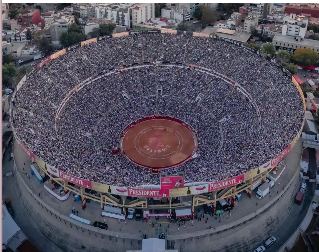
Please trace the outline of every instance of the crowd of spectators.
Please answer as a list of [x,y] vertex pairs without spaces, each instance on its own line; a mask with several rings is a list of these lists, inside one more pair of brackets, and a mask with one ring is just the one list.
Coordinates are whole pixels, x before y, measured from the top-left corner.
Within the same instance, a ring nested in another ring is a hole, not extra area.
[[[28,76],[24,84],[17,93],[14,101],[13,124],[19,139],[36,155],[49,164],[73,176],[97,182],[121,186],[158,185],[160,176],[167,175],[182,174],[187,182],[204,182],[221,180],[241,174],[252,168],[256,168],[278,155],[293,139],[301,128],[304,114],[300,97],[290,78],[279,68],[261,56],[234,44],[213,38],[198,38],[187,35],[172,35],[156,33],[148,33],[117,38],[109,38],[96,43],[74,49]],[[150,169],[139,167],[130,161],[123,155],[113,155],[112,148],[119,147],[124,128],[135,121],[150,115],[158,115],[174,117],[183,121],[193,128],[198,142],[197,156],[178,167],[164,169],[154,174]],[[223,75],[242,86],[250,95],[251,101],[224,79],[189,64],[205,67]],[[62,108],[58,118],[56,118],[57,111],[72,87],[83,84],[81,89],[70,97]],[[256,106],[252,106],[251,99],[257,106],[261,117],[257,115]]]

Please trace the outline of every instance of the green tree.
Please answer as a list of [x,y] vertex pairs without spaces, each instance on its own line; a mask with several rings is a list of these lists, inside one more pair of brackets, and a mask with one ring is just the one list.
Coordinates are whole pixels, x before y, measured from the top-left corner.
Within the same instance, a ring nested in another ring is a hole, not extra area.
[[10,19],[15,19],[18,15],[19,13],[17,9],[10,9],[8,14]]
[[319,25],[311,24],[309,24],[307,28],[308,31],[312,30],[314,33],[319,33]]
[[319,40],[319,35],[317,32],[316,34],[311,35],[310,34],[309,39],[315,40]]
[[202,20],[203,25],[207,25],[214,24],[218,18],[217,12],[213,9],[207,6],[203,5],[201,7],[202,16],[201,20]]
[[115,24],[111,23],[109,24],[100,24],[99,26],[100,32],[100,36],[111,35],[116,26]]
[[16,69],[13,63],[8,63],[10,64],[4,64],[2,67],[3,84],[3,86],[12,86],[13,82],[13,78],[16,74]]
[[58,10],[62,10],[66,7],[71,6],[71,3],[61,3],[57,4],[56,10],[57,9]]
[[51,54],[53,50],[52,46],[47,38],[43,37],[36,41],[36,42],[39,48],[43,55],[47,56],[47,55]]
[[243,6],[245,4],[235,3],[222,3],[218,4],[218,10],[219,10],[226,13],[227,15],[231,15],[233,12],[237,12],[239,11],[239,7]]
[[100,36],[100,29],[99,28],[95,28],[92,30],[93,31],[88,34],[91,38],[94,38]]
[[287,63],[290,62],[291,58],[291,54],[288,51],[284,50],[279,50],[276,54],[277,58],[282,62],[283,62]]
[[202,16],[202,11],[201,7],[197,7],[194,12],[193,15],[193,17],[199,20],[201,20]]
[[289,71],[293,74],[297,73],[297,66],[295,64],[289,63],[291,64],[285,63],[282,65]]
[[2,60],[2,64],[8,64],[15,61],[14,60],[14,59],[12,55],[10,54],[6,54],[8,55],[3,55]]
[[298,48],[300,49],[296,49],[294,53],[292,58],[294,62],[303,66],[306,66],[313,65],[317,64],[319,60],[319,56],[317,52],[313,51],[312,49],[306,48]]
[[61,44],[63,47],[67,47],[75,44],[86,39],[86,36],[84,34],[75,32],[65,32],[61,34],[60,40]]
[[260,50],[260,46],[258,44],[252,43],[247,44],[248,47],[258,50]]
[[261,51],[262,53],[267,55],[268,56],[272,56],[270,57],[274,56],[276,51],[275,48],[272,43],[266,43],[261,46]]
[[80,26],[75,23],[73,23],[73,25],[72,23],[68,29],[68,32],[71,32],[82,33]]

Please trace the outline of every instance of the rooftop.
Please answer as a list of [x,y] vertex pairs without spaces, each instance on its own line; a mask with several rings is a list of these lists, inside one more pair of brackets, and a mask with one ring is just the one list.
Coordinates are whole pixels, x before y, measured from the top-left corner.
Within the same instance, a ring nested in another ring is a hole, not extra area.
[[286,42],[300,45],[305,47],[309,47],[319,49],[319,42],[317,40],[305,39],[304,39],[300,41],[296,41],[296,40],[293,36],[275,35],[273,39],[274,42],[278,41],[279,42]]

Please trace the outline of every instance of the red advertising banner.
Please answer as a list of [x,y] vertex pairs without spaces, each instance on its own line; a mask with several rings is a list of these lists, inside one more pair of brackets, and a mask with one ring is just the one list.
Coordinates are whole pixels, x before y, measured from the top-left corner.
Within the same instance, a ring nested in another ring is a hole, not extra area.
[[184,186],[184,177],[182,176],[164,176],[166,177],[161,177],[160,182],[161,186],[161,190],[166,191],[175,188],[179,188]]
[[81,187],[89,188],[90,189],[92,188],[91,181],[74,177],[71,176],[62,171],[59,171],[59,177],[68,182],[72,183]]
[[277,157],[272,160],[271,161],[271,167],[275,167],[276,166],[287,156],[290,151],[291,147],[290,143]]
[[222,181],[220,181],[209,183],[209,192],[213,191],[217,191],[228,187],[234,186],[243,182],[244,180],[244,174]]
[[144,189],[128,188],[128,196],[132,197],[147,198],[153,198],[162,197],[160,190],[156,189]]

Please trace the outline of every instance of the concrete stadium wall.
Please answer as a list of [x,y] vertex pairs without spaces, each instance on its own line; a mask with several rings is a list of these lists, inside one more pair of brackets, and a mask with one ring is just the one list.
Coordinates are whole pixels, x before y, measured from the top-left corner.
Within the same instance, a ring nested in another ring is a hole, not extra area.
[[33,193],[24,180],[16,167],[15,172],[18,186],[21,193],[21,200],[25,208],[26,214],[30,220],[36,222],[40,231],[54,243],[64,251],[73,252],[83,251],[106,252],[114,252],[125,251],[129,249],[141,249],[141,243],[142,237],[139,237],[139,234],[133,234],[131,235],[114,232],[106,230],[100,230],[91,226],[82,224],[73,220],[66,216],[62,215],[42,201],[38,196]]

